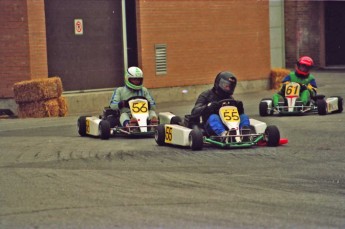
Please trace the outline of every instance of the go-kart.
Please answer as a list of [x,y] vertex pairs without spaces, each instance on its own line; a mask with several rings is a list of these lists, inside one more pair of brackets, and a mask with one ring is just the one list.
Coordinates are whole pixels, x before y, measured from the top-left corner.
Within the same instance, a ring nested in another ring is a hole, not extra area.
[[118,135],[129,136],[154,136],[156,128],[158,124],[152,125],[148,123],[149,111],[149,103],[145,97],[140,96],[136,96],[128,99],[126,103],[131,111],[131,117],[135,119],[136,121],[135,125],[131,125],[130,127],[125,127],[121,126],[120,121],[120,110],[114,110],[109,107],[104,108],[103,114],[98,117],[94,116],[80,116],[78,119],[78,132],[80,136],[90,136],[99,137],[102,139],[108,139],[112,136]]
[[[266,123],[254,119],[250,119],[250,129],[242,130],[239,128],[240,118],[237,107],[233,105],[234,100],[224,100],[220,102],[220,107],[218,112],[224,125],[229,129],[229,134],[225,136],[210,135],[205,131],[201,117],[191,117],[191,115],[186,115],[183,122],[179,122],[180,118],[174,117],[174,120],[170,120],[170,124],[162,124],[158,125],[155,131],[155,141],[159,146],[168,145],[174,145],[186,147],[189,147],[193,150],[201,150],[204,145],[213,145],[222,148],[246,148],[256,146],[270,146],[274,147],[283,144],[287,144],[287,139],[281,139],[279,129],[273,125],[267,126]],[[164,118],[165,113],[160,113],[160,119]]]
[[307,113],[317,113],[320,115],[324,115],[332,113],[341,113],[343,110],[343,98],[339,96],[332,96],[326,99],[324,95],[318,95],[311,97],[311,98],[307,105],[303,105],[300,99],[301,88],[306,86],[294,82],[290,82],[285,85],[282,89],[282,93],[284,100],[277,103],[279,105],[274,107],[272,98],[265,98],[260,101],[259,106],[259,112],[260,116],[267,116],[275,114],[286,115],[301,115]]

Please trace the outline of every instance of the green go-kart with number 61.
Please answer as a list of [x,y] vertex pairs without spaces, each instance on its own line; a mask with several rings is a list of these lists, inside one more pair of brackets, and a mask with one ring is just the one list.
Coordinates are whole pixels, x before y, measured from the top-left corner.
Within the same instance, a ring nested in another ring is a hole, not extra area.
[[[279,130],[276,126],[272,125],[267,126],[267,124],[255,119],[250,119],[250,129],[242,130],[239,128],[240,118],[237,108],[233,105],[233,100],[224,100],[220,102],[221,106],[218,112],[224,125],[225,125],[228,130],[229,135],[223,136],[210,135],[203,129],[203,122],[200,117],[194,118],[187,114],[182,122],[182,119],[169,113],[160,113],[161,124],[157,126],[155,133],[155,141],[160,146],[169,145],[176,146],[189,147],[193,150],[201,150],[206,145],[211,145],[223,148],[233,149],[234,148],[247,148],[255,146],[268,146],[275,147],[287,143],[288,139],[281,139]],[[167,120],[164,122],[161,120]]]
[[302,91],[302,87],[306,86],[295,82],[289,82],[283,86],[279,93],[283,99],[277,103],[279,105],[274,106],[272,98],[265,98],[260,101],[259,106],[259,112],[260,116],[268,116],[276,114],[283,115],[301,115],[309,113],[312,114],[317,113],[320,115],[325,115],[335,113],[341,113],[343,110],[343,98],[339,96],[332,96],[326,99],[324,95],[317,95],[310,98],[306,105],[303,104],[300,97]]

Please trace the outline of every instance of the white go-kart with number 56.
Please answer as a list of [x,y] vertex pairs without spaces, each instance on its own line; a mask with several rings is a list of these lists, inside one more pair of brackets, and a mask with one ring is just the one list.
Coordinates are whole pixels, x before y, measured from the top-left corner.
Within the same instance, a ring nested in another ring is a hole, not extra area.
[[136,121],[135,125],[131,125],[130,127],[124,127],[120,125],[120,110],[113,110],[108,107],[105,108],[102,115],[98,117],[94,116],[80,116],[78,120],[78,133],[82,136],[90,136],[99,137],[102,139],[108,139],[112,136],[118,135],[127,136],[154,136],[155,130],[158,124],[151,125],[148,120],[149,114],[149,103],[145,97],[140,96],[136,96],[128,99],[128,106],[131,112],[131,117],[135,119]]

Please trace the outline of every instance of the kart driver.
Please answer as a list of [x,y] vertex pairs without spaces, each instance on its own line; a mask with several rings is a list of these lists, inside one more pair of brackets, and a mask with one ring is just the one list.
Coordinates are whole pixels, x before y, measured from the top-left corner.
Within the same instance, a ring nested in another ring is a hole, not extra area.
[[301,56],[297,62],[295,67],[295,71],[290,72],[282,81],[282,85],[281,89],[277,93],[273,95],[273,103],[274,107],[277,107],[279,102],[284,100],[283,96],[285,93],[285,86],[290,82],[295,82],[300,84],[301,86],[300,99],[303,104],[303,105],[307,105],[310,100],[310,98],[316,96],[317,85],[314,76],[310,73],[310,69],[312,68],[314,64],[312,59],[308,56]]
[[125,75],[125,86],[116,88],[113,93],[110,103],[110,109],[120,109],[120,124],[125,127],[133,126],[137,126],[137,121],[133,118],[131,118],[131,114],[127,100],[132,97],[137,96],[143,96],[148,100],[149,104],[149,123],[152,125],[158,125],[158,119],[155,111],[156,104],[153,98],[150,94],[147,88],[143,87],[143,74],[142,70],[138,67],[129,67]]
[[[231,134],[235,134],[228,130],[222,122],[220,117],[218,113],[220,106],[219,101],[226,99],[234,100],[234,106],[236,106],[238,110],[240,117],[240,129],[250,131],[249,127],[250,125],[249,117],[244,113],[244,109],[242,101],[237,101],[233,99],[233,94],[237,84],[237,78],[230,72],[225,71],[218,73],[215,79],[213,88],[209,89],[205,91],[200,94],[191,113],[191,117],[200,117],[201,115],[206,130],[209,135],[225,136]],[[245,133],[242,131],[243,135]]]

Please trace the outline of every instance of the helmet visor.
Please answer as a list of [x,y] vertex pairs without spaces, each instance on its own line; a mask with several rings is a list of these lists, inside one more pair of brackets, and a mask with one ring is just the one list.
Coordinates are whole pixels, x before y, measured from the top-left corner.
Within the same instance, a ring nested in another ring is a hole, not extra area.
[[298,68],[301,72],[305,73],[309,73],[309,72],[312,67],[313,66],[311,66],[304,64],[298,64]]
[[233,89],[234,86],[232,82],[228,80],[226,80],[222,78],[221,78],[219,82],[219,86],[222,90],[226,92],[230,92],[234,90]]
[[132,84],[136,86],[141,86],[143,82],[143,78],[129,78],[128,81]]

